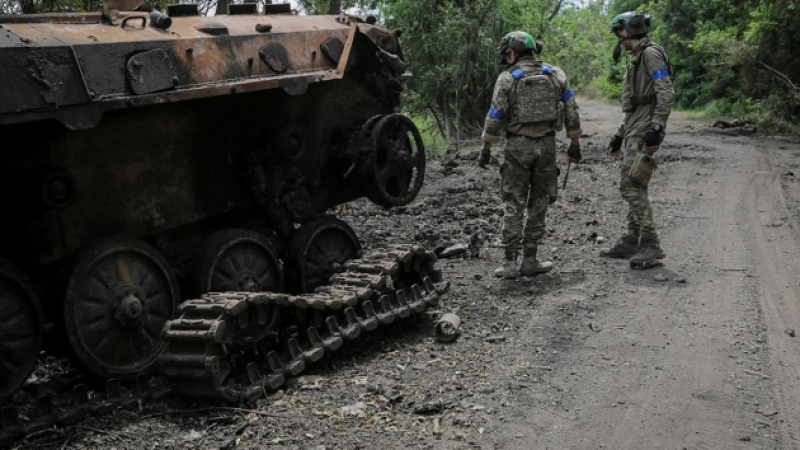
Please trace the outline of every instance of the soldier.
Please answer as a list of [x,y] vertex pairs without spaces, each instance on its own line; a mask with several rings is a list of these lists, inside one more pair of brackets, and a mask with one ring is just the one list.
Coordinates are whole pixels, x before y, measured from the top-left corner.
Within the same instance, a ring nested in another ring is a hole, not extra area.
[[[505,264],[494,272],[498,276],[509,279],[525,276],[531,276],[550,271],[553,266],[551,262],[538,262],[536,252],[545,232],[545,218],[547,209],[557,198],[557,178],[555,133],[566,125],[566,132],[571,141],[568,152],[571,162],[578,162],[581,158],[579,138],[581,132],[577,105],[564,72],[556,67],[550,66],[534,58],[534,53],[541,53],[541,43],[526,32],[514,31],[502,38],[500,46],[501,62],[510,67],[499,75],[495,87],[491,107],[487,115],[483,135],[484,144],[480,156],[480,166],[485,169],[490,159],[492,144],[497,143],[504,130],[507,138],[501,174],[501,193],[505,208],[501,245],[505,250]],[[521,267],[517,267],[517,257],[520,250],[524,250]]]
[[660,245],[648,196],[649,173],[644,177],[631,177],[631,171],[638,154],[654,155],[664,138],[666,126],[674,96],[670,75],[670,64],[664,49],[651,41],[647,36],[647,30],[650,25],[650,15],[631,12],[626,12],[615,17],[611,24],[611,31],[616,34],[619,40],[614,52],[614,60],[618,61],[623,47],[631,56],[624,78],[621,95],[624,117],[608,147],[612,156],[616,156],[624,144],[625,151],[621,171],[620,190],[623,198],[630,204],[627,219],[627,233],[610,249],[602,250],[600,254],[605,257],[630,259],[631,268],[644,268],[655,264],[657,259],[663,259],[665,254]]

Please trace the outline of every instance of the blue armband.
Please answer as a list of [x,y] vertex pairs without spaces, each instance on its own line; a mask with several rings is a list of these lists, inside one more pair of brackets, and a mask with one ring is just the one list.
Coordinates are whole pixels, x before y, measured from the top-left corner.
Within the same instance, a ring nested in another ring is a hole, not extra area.
[[669,73],[667,69],[666,68],[662,68],[657,70],[652,74],[652,81],[656,81],[663,78],[669,78]]
[[490,118],[501,120],[505,117],[505,113],[503,111],[497,110],[491,107],[487,114]]
[[551,67],[547,66],[542,66],[542,72],[545,74],[550,75],[553,73],[553,69]]
[[521,79],[524,75],[524,73],[522,69],[521,69],[518,68],[513,71],[512,70],[512,75],[515,80]]
[[570,88],[562,95],[561,100],[563,103],[567,103],[568,101],[574,97],[574,95]]

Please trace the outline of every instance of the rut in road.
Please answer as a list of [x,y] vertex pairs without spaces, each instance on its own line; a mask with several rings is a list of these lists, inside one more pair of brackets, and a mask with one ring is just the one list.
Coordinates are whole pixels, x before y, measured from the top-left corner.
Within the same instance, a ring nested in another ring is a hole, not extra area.
[[773,384],[780,413],[784,420],[780,421],[783,448],[800,448],[800,392],[800,347],[786,331],[800,326],[800,305],[797,281],[800,267],[800,247],[790,227],[779,226],[790,217],[781,198],[779,174],[773,167],[770,154],[763,150],[757,157],[758,169],[753,175],[745,191],[741,206],[746,211],[750,237],[759,278],[758,294],[764,313],[771,353],[771,367],[774,379]]

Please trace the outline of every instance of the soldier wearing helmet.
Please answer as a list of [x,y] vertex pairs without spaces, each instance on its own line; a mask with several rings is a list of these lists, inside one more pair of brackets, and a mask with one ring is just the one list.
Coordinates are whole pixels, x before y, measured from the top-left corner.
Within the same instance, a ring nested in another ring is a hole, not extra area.
[[600,254],[605,257],[630,259],[631,268],[643,268],[655,264],[657,260],[666,257],[656,232],[651,205],[648,196],[649,171],[645,177],[636,176],[637,170],[631,170],[636,162],[646,158],[642,154],[652,156],[659,148],[664,139],[666,127],[674,96],[670,75],[671,70],[668,58],[663,48],[652,42],[647,36],[650,19],[650,15],[631,12],[626,12],[615,17],[611,24],[611,30],[619,39],[613,58],[618,61],[622,48],[631,56],[624,78],[621,95],[624,117],[609,145],[611,154],[616,155],[624,147],[624,158],[621,171],[620,192],[630,206],[627,218],[627,233],[610,249],[603,249]]
[[[581,132],[577,105],[565,74],[559,68],[545,64],[533,56],[541,52],[541,43],[526,32],[514,31],[502,38],[499,50],[504,64],[510,66],[497,78],[490,110],[487,115],[482,137],[484,142],[480,157],[480,166],[485,169],[490,159],[491,146],[505,133],[507,140],[504,150],[504,161],[501,170],[501,192],[505,208],[501,244],[505,251],[505,264],[494,272],[498,276],[511,279],[521,276],[531,276],[550,271],[553,263],[537,261],[537,249],[544,235],[547,207],[557,199],[557,178],[555,133],[565,127],[567,135],[571,140],[568,152],[571,161],[578,162],[581,158],[579,140]],[[520,250],[524,251],[521,266],[517,267],[517,258]]]

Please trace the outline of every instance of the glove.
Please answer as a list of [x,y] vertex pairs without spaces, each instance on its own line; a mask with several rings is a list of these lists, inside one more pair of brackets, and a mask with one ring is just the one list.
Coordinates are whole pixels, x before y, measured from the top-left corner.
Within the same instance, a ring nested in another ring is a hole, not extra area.
[[620,152],[623,141],[622,137],[615,135],[610,142],[609,147],[610,147],[612,152]]
[[491,154],[489,149],[485,148],[482,148],[480,152],[479,165],[482,169],[488,169],[488,165],[490,161]]
[[569,149],[568,147],[567,153],[568,157],[574,159],[578,163],[581,159],[581,154],[580,145],[578,144],[570,144]]
[[659,139],[660,141],[660,135],[659,131],[651,130],[645,134],[644,141],[646,147],[658,146],[660,144]]

